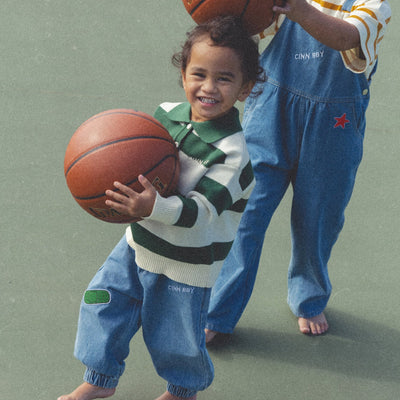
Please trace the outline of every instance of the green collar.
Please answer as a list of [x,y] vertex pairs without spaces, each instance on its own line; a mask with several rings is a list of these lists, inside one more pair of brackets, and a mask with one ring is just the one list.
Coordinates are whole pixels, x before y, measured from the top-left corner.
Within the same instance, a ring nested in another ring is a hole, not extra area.
[[168,117],[171,121],[189,123],[191,124],[196,132],[203,141],[207,143],[212,143],[238,132],[242,130],[242,129],[239,117],[239,112],[234,106],[230,112],[218,119],[201,122],[194,122],[190,120],[191,108],[189,102],[184,102],[175,107],[167,113]]

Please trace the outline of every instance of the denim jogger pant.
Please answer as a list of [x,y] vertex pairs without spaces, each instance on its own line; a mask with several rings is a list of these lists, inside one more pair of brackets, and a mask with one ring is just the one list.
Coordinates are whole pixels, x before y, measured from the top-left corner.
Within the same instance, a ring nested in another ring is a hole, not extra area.
[[213,366],[205,346],[204,330],[211,289],[195,287],[175,282],[162,275],[155,274],[141,269],[135,264],[135,253],[123,237],[92,280],[82,300],[74,355],[87,367],[84,379],[91,384],[107,388],[115,388],[125,368],[125,360],[129,352],[129,343],[134,334],[142,327],[144,340],[158,374],[168,382],[167,390],[176,396],[185,397],[193,396],[197,391],[206,389],[211,383],[214,375]]

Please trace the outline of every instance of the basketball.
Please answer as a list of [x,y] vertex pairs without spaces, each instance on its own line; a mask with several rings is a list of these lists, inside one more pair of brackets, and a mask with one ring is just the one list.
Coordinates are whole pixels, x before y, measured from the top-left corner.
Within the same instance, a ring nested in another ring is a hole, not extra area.
[[286,0],[182,0],[187,11],[195,22],[199,24],[203,23],[215,17],[220,16],[231,15],[241,17],[243,25],[250,35],[254,35],[263,31],[273,22],[276,16],[272,9],[273,5],[278,5],[282,6]]
[[137,181],[140,174],[145,176],[162,196],[167,196],[175,191],[179,175],[179,167],[178,152],[175,143],[164,126],[159,123],[155,118],[142,112],[126,109],[116,109],[102,112],[90,118],[77,129],[71,138],[66,150],[64,161],[64,172],[68,188],[76,202],[86,211],[93,216],[103,221],[113,223],[120,223],[133,222],[131,217],[119,213],[105,204],[107,189],[117,190],[113,185],[114,181],[118,181],[138,192],[142,191],[144,187]]

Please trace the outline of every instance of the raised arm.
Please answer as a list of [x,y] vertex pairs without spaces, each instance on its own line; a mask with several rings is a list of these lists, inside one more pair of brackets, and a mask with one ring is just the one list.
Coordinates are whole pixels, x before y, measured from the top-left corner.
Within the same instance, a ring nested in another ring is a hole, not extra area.
[[360,46],[360,37],[357,28],[353,25],[341,19],[330,16],[323,13],[311,5],[305,0],[287,0],[284,7],[275,6],[274,11],[278,13],[285,14],[288,18],[297,23],[313,37],[325,45],[339,51],[343,51],[358,47]]

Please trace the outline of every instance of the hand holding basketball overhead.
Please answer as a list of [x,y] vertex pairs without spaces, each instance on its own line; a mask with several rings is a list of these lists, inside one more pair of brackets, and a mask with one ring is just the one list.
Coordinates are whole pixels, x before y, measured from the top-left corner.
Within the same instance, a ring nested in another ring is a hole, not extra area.
[[143,217],[149,217],[153,209],[156,197],[156,191],[152,185],[143,175],[139,175],[138,179],[140,184],[143,186],[144,190],[140,193],[133,190],[129,187],[119,182],[114,182],[114,186],[120,193],[108,189],[105,194],[112,200],[106,200],[106,205],[124,215],[139,219]]
[[199,24],[219,16],[233,15],[241,18],[244,26],[251,36],[264,31],[270,25],[271,25],[277,16],[273,10],[273,6],[284,6],[286,0],[182,0],[187,11],[195,22]]

